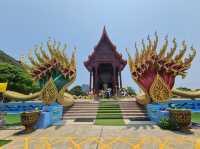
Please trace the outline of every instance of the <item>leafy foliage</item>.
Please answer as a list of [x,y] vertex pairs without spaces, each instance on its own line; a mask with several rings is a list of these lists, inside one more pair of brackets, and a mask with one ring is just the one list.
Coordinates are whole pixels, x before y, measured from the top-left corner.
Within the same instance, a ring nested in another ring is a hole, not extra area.
[[88,94],[86,93],[82,90],[81,86],[78,85],[74,87],[70,90],[70,93],[73,95],[80,96],[84,96]]
[[136,94],[135,90],[131,87],[129,87],[131,86],[127,87],[127,91],[128,95],[136,95]]
[[17,66],[21,67],[20,63],[16,60],[10,56],[6,54],[6,53],[1,50],[0,51],[0,63],[7,63]]
[[177,130],[178,128],[178,126],[175,121],[169,118],[161,118],[160,123],[159,121],[159,126],[163,129],[173,130]]
[[178,87],[177,89],[184,91],[191,91],[191,89],[186,87]]
[[8,82],[8,90],[10,90],[27,94],[28,93],[32,93],[38,91],[40,89],[38,85],[32,81],[31,76],[28,75],[24,70],[17,66],[12,65],[7,63],[0,63],[0,82]]
[[13,140],[0,140],[0,147],[7,144],[11,142]]

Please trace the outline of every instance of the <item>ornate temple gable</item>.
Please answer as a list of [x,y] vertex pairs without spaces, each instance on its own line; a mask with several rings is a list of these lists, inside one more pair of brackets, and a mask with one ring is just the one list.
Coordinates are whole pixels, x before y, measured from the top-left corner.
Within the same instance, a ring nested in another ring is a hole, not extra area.
[[111,61],[116,63],[117,65],[121,65],[121,67],[119,68],[123,69],[123,68],[126,64],[126,60],[124,60],[122,59],[122,55],[116,51],[116,46],[113,44],[108,36],[107,32],[105,28],[106,27],[104,27],[102,35],[99,41],[96,46],[95,46],[92,54],[88,56],[88,60],[84,62],[85,65],[88,70],[91,69],[92,65],[100,61],[111,62]]
[[94,50],[102,49],[101,48],[102,45],[106,45],[110,46],[110,49],[115,50],[116,50],[116,46],[113,44],[108,36],[105,26],[104,26],[102,35],[98,43],[95,47]]
[[100,58],[100,60],[103,59],[113,60],[114,62],[115,56],[115,54],[112,49],[111,51],[111,47],[112,48],[109,43],[103,42],[105,43],[101,43],[96,50],[95,58],[97,62]]

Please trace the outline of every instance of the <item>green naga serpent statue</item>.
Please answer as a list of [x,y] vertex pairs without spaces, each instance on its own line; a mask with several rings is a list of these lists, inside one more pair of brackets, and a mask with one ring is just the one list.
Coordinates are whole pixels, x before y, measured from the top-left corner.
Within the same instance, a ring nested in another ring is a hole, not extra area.
[[136,97],[138,103],[144,105],[153,102],[164,102],[170,100],[172,94],[180,96],[185,97],[191,98],[200,97],[200,91],[193,92],[181,91],[173,88],[175,81],[176,76],[180,75],[184,78],[186,75],[186,70],[189,69],[196,54],[196,50],[192,47],[191,48],[192,54],[185,58],[183,58],[187,50],[187,46],[184,40],[182,43],[182,48],[179,53],[175,57],[174,55],[177,49],[177,43],[175,38],[173,41],[173,47],[167,53],[168,45],[168,40],[166,36],[165,42],[159,52],[158,49],[158,37],[155,33],[155,40],[151,40],[149,36],[147,45],[142,39],[143,48],[139,51],[135,43],[136,53],[134,59],[133,59],[127,50],[128,56],[128,62],[130,69],[131,75],[134,81],[137,83],[144,93],[144,94]]
[[50,56],[46,53],[44,49],[42,44],[34,49],[35,56],[37,59],[36,61],[30,52],[28,57],[29,59],[29,63],[22,61],[21,62],[24,67],[27,71],[33,78],[35,81],[39,81],[39,83],[42,89],[40,92],[34,93],[30,95],[26,95],[15,92],[9,91],[7,91],[3,94],[8,98],[16,100],[20,100],[41,99],[44,103],[49,104],[50,104],[56,101],[66,107],[72,105],[73,103],[73,96],[65,92],[68,86],[74,82],[76,77],[76,70],[75,49],[72,55],[71,60],[65,55],[66,45],[62,46],[60,42],[53,41],[49,40],[47,43],[47,49],[50,55]]

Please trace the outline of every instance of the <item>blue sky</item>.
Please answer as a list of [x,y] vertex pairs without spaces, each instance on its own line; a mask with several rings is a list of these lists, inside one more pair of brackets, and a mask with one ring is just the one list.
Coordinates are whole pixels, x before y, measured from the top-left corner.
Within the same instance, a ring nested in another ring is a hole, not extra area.
[[[73,47],[77,46],[78,72],[77,79],[75,84],[89,83],[89,74],[82,63],[92,51],[94,47],[97,43],[102,33],[103,26],[106,25],[107,31],[111,39],[116,46],[119,52],[127,59],[125,48],[129,48],[133,55],[134,53],[134,41],[138,42],[149,34],[153,36],[154,32],[157,31],[161,40],[167,34],[170,40],[174,37],[176,37],[179,44],[182,40],[186,40],[189,46],[194,45],[197,49],[198,54],[189,72],[187,77],[183,80],[179,77],[176,82],[176,86],[187,86],[193,88],[200,88],[200,81],[199,79],[200,71],[199,67],[200,63],[200,56],[199,52],[200,46],[200,12],[199,8],[200,4],[200,0],[0,0],[0,48],[12,56],[18,59],[22,55],[27,55],[30,49],[36,44],[47,41],[48,37],[51,37],[64,43],[67,43],[68,47],[67,51],[71,54]],[[123,83],[126,87],[128,85],[136,87],[136,84],[132,80],[129,71],[127,65],[122,74]]]

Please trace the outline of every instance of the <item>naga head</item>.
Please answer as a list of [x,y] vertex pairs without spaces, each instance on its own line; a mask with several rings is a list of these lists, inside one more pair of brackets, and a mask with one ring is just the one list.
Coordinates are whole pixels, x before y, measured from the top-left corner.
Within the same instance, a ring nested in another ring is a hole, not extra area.
[[159,51],[158,48],[158,37],[155,32],[155,39],[151,41],[150,37],[147,38],[148,42],[146,43],[142,39],[142,49],[139,51],[136,43],[135,45],[136,51],[135,57],[133,59],[127,50],[128,56],[128,61],[132,78],[139,86],[144,92],[149,99],[155,102],[161,102],[169,100],[171,96],[171,90],[174,85],[176,76],[180,75],[184,78],[186,75],[186,70],[189,69],[196,54],[196,50],[192,47],[190,48],[192,53],[187,57],[183,58],[187,50],[187,46],[184,40],[182,43],[182,47],[176,55],[174,54],[177,50],[177,43],[175,37],[173,40],[173,46],[168,52],[168,41],[167,36],[163,45]]
[[26,70],[30,73],[34,80],[39,81],[39,83],[42,88],[41,97],[43,101],[45,101],[50,104],[53,100],[54,101],[59,98],[63,98],[63,97],[65,90],[69,85],[75,81],[76,75],[76,66],[75,53],[75,49],[73,52],[71,59],[69,59],[66,55],[65,50],[66,52],[66,45],[62,46],[60,42],[52,41],[50,38],[47,42],[47,47],[45,51],[43,44],[34,48],[34,52],[35,56],[33,56],[31,51],[28,57],[29,61],[29,63],[22,62],[23,65]]

